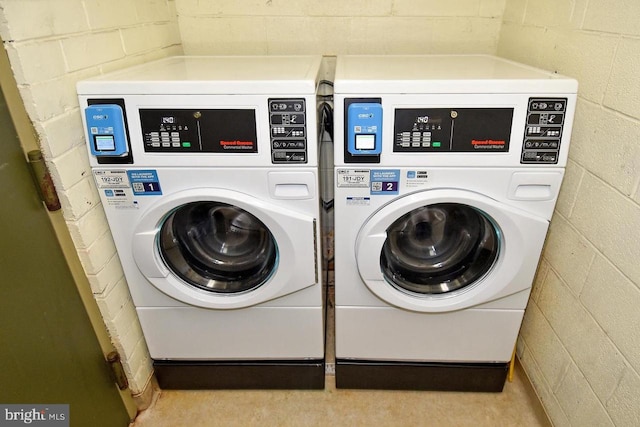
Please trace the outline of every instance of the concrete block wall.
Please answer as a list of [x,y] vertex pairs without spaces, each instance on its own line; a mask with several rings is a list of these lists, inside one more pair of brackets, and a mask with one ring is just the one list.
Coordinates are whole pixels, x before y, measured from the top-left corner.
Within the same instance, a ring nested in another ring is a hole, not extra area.
[[569,164],[518,343],[518,354],[555,426],[640,426],[640,194],[640,2],[618,0],[511,0],[506,4],[498,49],[499,55],[578,78],[580,86]]
[[113,343],[121,355],[133,395],[142,393],[152,374],[150,359],[94,183],[89,167],[75,85],[78,80],[164,56],[182,54],[175,3],[171,0],[52,0],[44,1],[0,0],[0,32],[27,111],[36,130],[62,204],[65,219]]
[[465,53],[495,53],[505,0],[352,0],[348,1],[338,0],[319,1],[315,0],[251,0],[243,1],[225,0],[204,2],[197,0],[176,0],[183,46],[186,54],[320,54],[325,55],[348,54],[384,54]]

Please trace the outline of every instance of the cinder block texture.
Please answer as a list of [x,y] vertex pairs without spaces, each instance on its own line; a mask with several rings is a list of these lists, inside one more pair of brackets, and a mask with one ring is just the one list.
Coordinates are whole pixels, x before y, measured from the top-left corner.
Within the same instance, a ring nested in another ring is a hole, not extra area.
[[536,0],[535,5],[532,5],[530,0],[527,4],[526,14],[524,16],[524,24],[527,25],[549,27],[565,26],[570,22],[572,10],[572,2],[552,0]]
[[59,40],[40,40],[38,41],[15,42],[6,44],[6,48],[14,73],[16,81],[19,85],[24,84],[52,79],[62,76],[67,70],[61,44]]
[[67,224],[75,245],[79,249],[86,249],[102,235],[109,231],[104,212],[101,206],[96,206],[90,210],[77,221],[68,222]]
[[348,1],[333,0],[326,2],[307,0],[292,2],[277,0],[266,2],[253,1],[243,3],[230,1],[212,2],[198,2],[194,0],[183,0],[176,3],[182,40],[186,54],[321,54],[325,55],[348,54],[385,54],[463,53],[495,53],[501,22],[501,15],[505,0],[457,0],[446,2],[431,0],[418,2],[406,0]]
[[[557,41],[552,49],[547,49],[546,55],[550,56],[551,69],[576,78],[579,82],[579,92],[582,97],[591,101],[599,103],[606,88],[608,79],[618,40],[616,36],[608,34],[581,32],[561,28],[554,31],[557,35]],[[559,2],[555,0],[551,2],[566,6],[570,2]]]
[[640,3],[634,0],[589,0],[584,17],[583,29],[599,32],[607,32],[617,34],[640,35],[640,27],[638,24],[638,18],[640,15]]
[[640,371],[640,322],[640,289],[603,257],[598,257],[595,261],[588,278],[581,299],[583,303],[635,370]]
[[[91,176],[91,170],[89,166],[87,148],[83,145],[75,145],[75,146],[49,162],[51,171],[51,175],[57,189],[62,190],[66,190],[72,187],[87,176]],[[70,137],[74,136],[71,133]]]
[[559,404],[551,386],[547,382],[536,360],[529,350],[521,335],[519,342],[519,346],[522,350],[519,354],[520,361],[528,376],[545,410],[550,419],[554,420],[554,427],[565,427],[570,426],[569,420]]
[[[543,256],[550,267],[539,290],[533,293],[535,310],[527,312],[520,339],[525,356],[529,351],[538,364],[523,364],[539,394],[554,425],[638,425],[640,354],[640,262],[640,143],[640,73],[640,25],[640,2],[629,0],[589,0],[563,1],[513,0],[506,3],[498,50],[499,55],[577,78],[580,86],[568,166]],[[563,381],[544,387],[549,375],[567,353],[569,362]],[[557,344],[540,344],[540,337],[547,337]]]
[[569,286],[575,294],[579,294],[583,286],[588,273],[589,268],[595,255],[595,250],[591,244],[585,239],[560,215],[556,214],[553,219],[550,228],[544,252],[545,259],[566,281]]
[[640,425],[640,393],[637,391],[640,390],[640,376],[630,368],[626,373],[614,395],[607,402],[606,407],[610,414],[616,425],[621,426],[635,426]]
[[65,153],[69,152],[76,147],[80,147],[85,151],[85,138],[79,109],[75,108],[54,117],[50,120],[35,123],[36,129],[41,136],[41,144],[45,152],[45,157],[51,159],[62,157]]
[[507,22],[502,23],[499,39],[502,41],[508,40],[508,43],[503,42],[498,44],[498,55],[520,62],[540,67],[551,68],[549,64],[545,64],[541,59],[549,55],[549,46],[555,46],[558,32],[535,26],[523,26],[519,23]]
[[63,208],[63,214],[113,343],[120,352],[134,395],[142,392],[152,372],[149,356],[106,221],[89,167],[75,85],[77,81],[100,73],[164,56],[182,53],[174,1],[158,0],[62,0],[34,1],[0,0],[0,31],[27,111],[37,133]]
[[0,30],[3,40],[24,40],[69,34],[87,31],[89,27],[85,17],[83,2],[76,0],[58,0],[36,1],[5,0],[1,2],[4,19],[0,20]]
[[584,173],[584,168],[574,162],[570,159],[565,170],[565,174],[556,206],[557,211],[566,218],[570,216],[574,207],[578,189],[582,180]]
[[567,415],[572,426],[600,426],[598,427],[614,426],[603,406],[591,389],[589,384],[576,366],[572,364],[569,368],[557,391],[559,403],[563,410]]
[[614,111],[582,99],[578,102],[570,154],[571,159],[621,192],[625,195],[631,195],[640,170],[640,122],[629,118]]
[[[524,21],[527,4],[528,0],[510,0],[506,2],[505,7],[503,14],[503,23],[509,23],[522,24]],[[501,47],[509,43],[500,43]]]
[[121,32],[116,30],[97,33],[89,33],[76,37],[64,39],[61,42],[67,64],[68,70],[73,71],[79,70],[121,58],[125,56],[124,49],[121,38]]
[[72,187],[64,191],[57,191],[61,202],[64,217],[67,222],[77,220],[94,207],[100,204],[100,199],[92,178],[88,176]]
[[640,283],[640,241],[636,232],[640,229],[640,206],[591,174],[585,174],[570,220],[578,232],[586,238],[636,284]]
[[115,253],[102,269],[94,274],[88,274],[88,277],[90,285],[94,294],[102,294],[106,288],[108,288],[122,279],[124,275],[118,255]]
[[571,362],[570,356],[566,351],[557,335],[536,304],[529,304],[526,310],[521,333],[546,382],[553,389],[555,389],[563,377],[568,366]]
[[[630,39],[623,38],[620,41],[614,60],[608,87],[605,96],[604,105],[618,111],[638,119],[640,119],[640,82],[640,74],[638,71],[640,68],[640,38]],[[640,27],[636,21],[636,29],[637,31]],[[635,17],[640,17],[640,14]]]
[[625,360],[606,334],[590,314],[579,302],[564,282],[551,269],[548,273],[538,301],[538,305],[572,358],[574,363],[580,371],[596,394],[604,401],[613,393],[625,369]]

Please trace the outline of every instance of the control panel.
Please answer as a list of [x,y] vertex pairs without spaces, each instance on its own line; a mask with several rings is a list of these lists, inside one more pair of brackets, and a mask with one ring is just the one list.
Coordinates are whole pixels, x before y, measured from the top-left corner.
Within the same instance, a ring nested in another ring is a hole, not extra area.
[[394,125],[394,138],[393,152],[508,152],[513,118],[513,108],[399,108],[395,110]]
[[567,98],[529,98],[527,114],[527,121],[524,138],[521,161],[522,164],[556,164],[558,160],[565,115],[567,106]]
[[259,150],[257,146],[256,115],[255,109],[139,109],[145,152],[158,152],[181,153],[197,152],[212,153],[255,153]]
[[348,106],[347,119],[347,148],[350,154],[355,156],[380,155],[382,146],[382,106],[378,103],[353,103]]
[[273,98],[268,99],[269,117],[270,139],[272,159],[272,163],[276,164],[289,163],[307,163],[307,141],[306,108],[305,99]]
[[91,105],[85,108],[85,116],[91,153],[97,157],[118,157],[127,156],[129,152],[125,129],[125,122],[122,108],[118,105],[114,104],[104,104],[100,105]]

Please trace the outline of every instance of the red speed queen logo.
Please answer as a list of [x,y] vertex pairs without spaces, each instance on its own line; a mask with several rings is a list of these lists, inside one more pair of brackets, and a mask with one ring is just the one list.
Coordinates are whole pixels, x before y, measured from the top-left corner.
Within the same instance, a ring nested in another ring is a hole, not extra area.
[[472,139],[471,143],[474,149],[503,149],[506,144],[506,140],[498,140],[486,139],[480,140]]
[[254,145],[254,141],[249,141],[233,140],[231,141],[221,140],[219,145],[226,149],[252,149]]

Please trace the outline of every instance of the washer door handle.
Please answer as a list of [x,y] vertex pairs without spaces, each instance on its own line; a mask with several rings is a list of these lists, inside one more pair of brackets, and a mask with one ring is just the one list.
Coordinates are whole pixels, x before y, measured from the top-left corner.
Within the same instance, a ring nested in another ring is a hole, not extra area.
[[132,242],[133,256],[136,263],[139,269],[145,277],[152,278],[164,278],[169,274],[169,270],[157,259],[155,244],[157,231],[156,229],[148,231],[140,232],[135,234]]
[[357,242],[356,251],[356,259],[359,273],[364,280],[381,280],[380,257],[381,251],[387,237],[385,232],[364,236],[363,240]]

